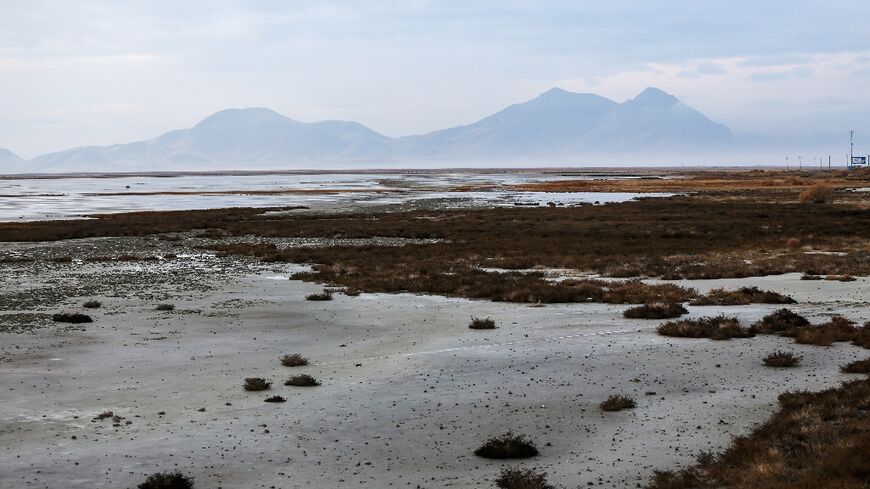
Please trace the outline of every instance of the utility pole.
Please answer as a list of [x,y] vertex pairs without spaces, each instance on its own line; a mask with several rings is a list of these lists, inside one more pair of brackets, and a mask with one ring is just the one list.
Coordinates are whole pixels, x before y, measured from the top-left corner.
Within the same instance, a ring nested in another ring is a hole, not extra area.
[[830,173],[831,169],[831,155],[828,155],[828,170]]
[[799,171],[802,171],[802,155],[798,155],[799,165]]
[[787,172],[789,169],[789,156],[787,156],[785,158],[786,162]]

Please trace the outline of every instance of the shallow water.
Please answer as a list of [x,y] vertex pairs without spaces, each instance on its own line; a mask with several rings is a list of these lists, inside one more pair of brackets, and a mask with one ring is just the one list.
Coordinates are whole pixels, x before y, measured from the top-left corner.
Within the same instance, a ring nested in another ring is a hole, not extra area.
[[[551,203],[562,205],[617,202],[644,196],[663,196],[668,194],[605,193],[556,193],[501,191],[454,191],[458,186],[507,185],[547,180],[594,178],[586,176],[533,173],[485,174],[452,173],[436,174],[366,174],[245,175],[206,175],[163,177],[152,176],[87,178],[16,179],[0,180],[0,221],[22,221],[78,218],[93,214],[151,210],[174,210],[237,207],[267,207],[306,206],[314,208],[327,206],[396,204],[427,199],[455,200],[458,205],[490,206],[511,205],[544,205]],[[255,194],[264,191],[304,191],[327,191],[322,193]],[[175,195],[155,194],[160,192],[183,192]]]

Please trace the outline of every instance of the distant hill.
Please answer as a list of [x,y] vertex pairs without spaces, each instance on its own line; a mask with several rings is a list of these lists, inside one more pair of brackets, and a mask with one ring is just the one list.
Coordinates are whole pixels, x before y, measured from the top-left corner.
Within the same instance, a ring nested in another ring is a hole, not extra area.
[[590,154],[654,151],[662,153],[676,153],[724,148],[735,142],[729,128],[714,122],[669,94],[650,87],[633,99],[620,103],[592,94],[574,93],[554,88],[527,102],[516,104],[474,123],[425,134],[391,139],[356,122],[332,121],[305,123],[291,119],[266,108],[229,109],[213,114],[191,128],[173,131],[149,140],[103,147],[87,146],[40,156],[26,162],[28,172],[191,170],[298,168],[315,168],[322,165],[373,167],[391,163],[416,162],[497,161],[507,163],[538,158],[571,159]]
[[17,155],[11,151],[0,147],[0,173],[7,171],[16,171],[23,165],[25,161]]
[[658,89],[648,88],[635,98],[620,104],[594,94],[576,93],[554,88],[527,102],[514,105],[472,124],[400,139],[406,156],[439,158],[534,156],[551,157],[565,157],[584,152],[611,152],[652,148],[670,151],[705,148],[710,145],[722,146],[732,141],[732,134],[727,127],[712,122],[699,112],[687,106],[674,97]]

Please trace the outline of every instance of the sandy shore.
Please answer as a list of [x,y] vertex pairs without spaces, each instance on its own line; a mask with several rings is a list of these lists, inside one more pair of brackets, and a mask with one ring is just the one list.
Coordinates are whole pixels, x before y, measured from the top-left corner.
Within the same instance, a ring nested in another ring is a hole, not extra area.
[[[840,364],[863,357],[861,349],[845,344],[824,348],[792,344],[790,339],[766,336],[721,342],[665,338],[653,332],[659,321],[623,319],[621,305],[572,304],[541,307],[426,296],[365,294],[316,303],[303,298],[321,288],[285,278],[296,268],[183,252],[173,261],[29,266],[17,270],[5,264],[0,284],[44,297],[44,303],[2,313],[48,313],[72,308],[92,296],[104,302],[84,328],[60,328],[44,321],[26,331],[1,333],[0,487],[104,488],[133,487],[151,472],[178,469],[195,477],[199,488],[488,487],[503,466],[540,467],[562,486],[636,487],[655,470],[688,464],[699,450],[719,450],[774,412],[777,394],[789,389],[823,389],[854,376],[838,373]],[[789,294],[800,302],[794,309],[816,320],[834,312],[862,321],[868,317],[868,280],[845,283],[799,281],[797,274],[752,279],[685,282],[699,289],[756,285]],[[526,434],[539,446],[541,456],[520,463],[477,459],[472,452],[485,438],[510,430]],[[78,240],[45,245],[7,244],[0,251],[50,254],[104,248],[107,240]],[[689,307],[691,317],[727,312],[751,323],[777,307],[754,305],[734,307]],[[801,368],[784,370],[761,367],[761,356],[779,347],[799,352],[805,358]],[[602,414],[597,405],[614,392],[636,397],[638,409]],[[151,238],[109,240],[116,249],[164,251],[171,245]],[[323,382],[318,388],[283,387],[286,376],[309,372]],[[294,351],[310,357],[313,364],[299,368],[281,367],[277,357]],[[244,392],[241,381],[253,375],[273,380],[270,392]],[[466,327],[471,316],[493,316],[500,329],[473,332]],[[115,427],[110,419],[91,421],[106,409],[124,418]],[[155,312],[156,302],[173,302],[175,312]],[[263,398],[277,393],[287,398],[286,403],[264,403]],[[54,285],[61,287],[57,295],[40,295]]]

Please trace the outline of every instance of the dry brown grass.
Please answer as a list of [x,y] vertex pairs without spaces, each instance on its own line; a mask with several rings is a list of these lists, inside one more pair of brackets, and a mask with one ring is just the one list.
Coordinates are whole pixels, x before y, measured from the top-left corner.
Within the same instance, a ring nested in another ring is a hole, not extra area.
[[494,320],[490,317],[484,318],[480,318],[472,317],[471,321],[468,327],[471,329],[481,330],[485,330],[496,329],[496,325]]
[[295,353],[289,354],[283,355],[280,359],[281,365],[288,367],[294,367],[305,366],[309,364],[309,359],[304,357],[301,354]]
[[81,313],[61,312],[63,313],[57,313],[52,315],[52,320],[56,322],[71,323],[75,324],[88,323],[92,323],[93,319],[89,316]]
[[856,327],[854,322],[842,316],[833,316],[828,322],[818,325],[813,325],[795,329],[790,331],[782,332],[783,335],[793,337],[798,344],[809,344],[819,346],[829,346],[836,342],[843,342],[852,341],[858,339],[860,333],[860,329]]
[[475,455],[485,458],[494,459],[513,459],[534,457],[539,453],[536,447],[523,435],[518,435],[508,432],[503,435],[489,439],[480,447],[474,451]]
[[725,340],[733,338],[745,338],[755,336],[748,328],[741,326],[737,318],[721,315],[713,317],[706,317],[698,319],[687,319],[667,322],[659,326],[657,329],[658,334],[665,336],[688,338],[708,338],[716,340]]
[[306,296],[306,300],[313,301],[330,301],[333,297],[332,293],[327,291],[322,291],[324,292],[310,294]]
[[285,382],[284,386],[309,387],[318,386],[322,384],[312,376],[307,374],[299,374],[291,377]]
[[770,420],[747,436],[738,436],[727,450],[717,456],[705,455],[693,466],[679,471],[656,472],[647,489],[783,489],[808,488],[866,489],[870,474],[870,418],[867,413],[870,406],[870,380],[858,380],[818,393],[800,392],[780,395],[781,408]]
[[676,318],[689,312],[681,304],[675,303],[652,303],[627,309],[623,312],[623,316],[627,318],[640,319],[667,319]]
[[776,351],[769,354],[763,358],[763,362],[764,366],[786,368],[795,367],[799,365],[801,361],[801,357],[790,352]]
[[713,289],[707,294],[692,301],[690,305],[745,305],[753,303],[774,304],[791,304],[797,302],[790,297],[771,291],[762,290],[754,286],[752,287],[742,287],[737,290],[731,291],[721,288]]
[[823,204],[828,203],[833,200],[835,189],[827,184],[821,183],[812,186],[801,192],[798,199],[800,203],[804,203]]
[[138,485],[138,489],[190,489],[194,488],[193,479],[179,472],[172,472],[170,473],[156,473],[151,475],[143,482]]
[[264,402],[275,403],[281,403],[286,402],[286,398],[283,397],[279,395],[274,395],[276,396],[271,396],[264,399]]
[[255,378],[246,378],[244,382],[244,390],[249,391],[261,391],[269,389],[271,386],[271,382],[268,382],[266,379],[253,377]]
[[788,309],[784,308],[776,311],[766,316],[751,326],[751,332],[758,334],[774,334],[792,331],[799,328],[809,326],[810,322],[802,316]]
[[555,487],[548,483],[546,474],[535,469],[525,469],[503,468],[495,482],[497,487],[501,489],[555,489]]
[[842,366],[841,371],[845,373],[849,373],[870,374],[870,358],[867,359],[854,361]]
[[602,411],[611,412],[619,411],[627,409],[632,409],[636,407],[636,402],[633,398],[622,395],[611,395],[610,397],[601,403],[599,407]]

